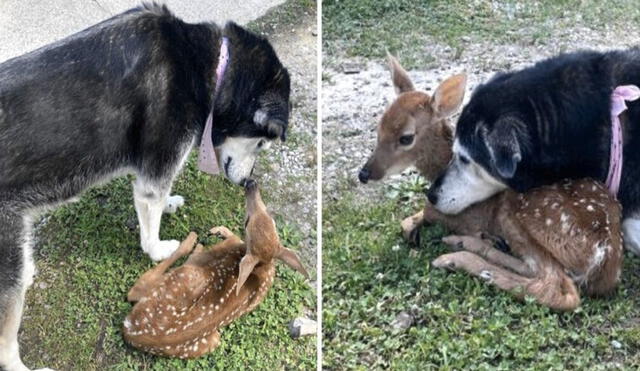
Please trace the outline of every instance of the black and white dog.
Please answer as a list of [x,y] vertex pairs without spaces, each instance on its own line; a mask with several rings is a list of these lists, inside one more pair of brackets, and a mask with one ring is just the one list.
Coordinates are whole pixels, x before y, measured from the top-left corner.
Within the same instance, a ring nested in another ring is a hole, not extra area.
[[[591,178],[604,181],[608,174],[612,133],[611,106],[611,94],[618,85],[640,85],[640,49],[604,53],[585,51],[561,55],[538,63],[521,71],[499,74],[484,85],[477,88],[461,115],[457,124],[454,145],[454,158],[444,173],[435,181],[428,194],[429,201],[441,212],[453,214],[508,187],[520,192],[545,184],[553,183],[565,178]],[[624,139],[622,176],[618,197],[623,207],[625,246],[636,254],[640,253],[640,102],[627,102],[628,109],[621,117]]]
[[[195,143],[200,142],[208,115],[213,111],[212,139],[220,166],[232,183],[241,184],[251,175],[257,154],[276,138],[284,140],[288,124],[290,84],[289,76],[268,41],[231,22],[221,29],[214,24],[188,24],[173,16],[166,8],[153,4],[130,10],[55,43],[0,64],[0,368],[13,371],[26,369],[19,356],[17,337],[26,289],[32,282],[35,269],[29,240],[32,218],[36,212],[71,200],[88,187],[123,173],[135,173],[134,201],[139,220],[142,249],[155,261],[168,257],[178,246],[178,241],[160,241],[159,236],[161,215],[166,204],[180,201],[169,197],[172,183]],[[223,36],[228,39],[229,61],[222,84],[217,87],[216,72]]]

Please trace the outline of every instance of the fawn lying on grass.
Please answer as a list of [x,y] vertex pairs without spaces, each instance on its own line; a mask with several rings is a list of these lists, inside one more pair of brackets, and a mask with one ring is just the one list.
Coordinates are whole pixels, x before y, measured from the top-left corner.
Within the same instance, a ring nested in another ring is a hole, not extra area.
[[[468,272],[520,297],[530,295],[542,304],[558,310],[573,310],[580,304],[580,298],[576,283],[589,295],[604,295],[610,293],[619,281],[623,252],[623,246],[620,222],[622,208],[608,193],[604,186],[594,180],[584,179],[539,188],[521,195],[509,189],[485,201],[471,206],[457,215],[446,215],[439,212],[427,201],[423,211],[402,221],[403,237],[413,242],[419,241],[418,229],[425,223],[441,222],[449,229],[463,236],[450,236],[443,239],[444,243],[467,250],[442,255],[433,262],[433,266]],[[398,96],[385,112],[378,126],[378,139],[376,148],[359,175],[360,181],[377,180],[415,165],[430,182],[446,167],[452,156],[452,129],[447,119],[459,109],[463,99],[466,82],[465,75],[456,75],[446,80],[438,87],[433,96],[415,90],[407,74],[394,57],[389,56],[392,78]],[[492,245],[498,236],[505,240],[515,256],[504,253]],[[464,166],[478,166],[471,163]]]
[[246,313],[252,311],[265,297],[272,284],[275,273],[275,257],[307,277],[307,273],[294,251],[283,247],[279,241],[274,222],[267,212],[255,182],[251,180],[245,183],[247,215],[245,225],[245,243],[225,227],[215,227],[210,231],[225,240],[206,250],[199,244],[183,265],[167,273],[164,272],[178,259],[189,254],[196,242],[197,235],[192,231],[174,254],[144,274],[129,292],[128,300],[137,303],[125,320],[123,331],[125,340],[135,347],[153,354],[183,358],[195,358],[212,351],[220,344],[219,329]]

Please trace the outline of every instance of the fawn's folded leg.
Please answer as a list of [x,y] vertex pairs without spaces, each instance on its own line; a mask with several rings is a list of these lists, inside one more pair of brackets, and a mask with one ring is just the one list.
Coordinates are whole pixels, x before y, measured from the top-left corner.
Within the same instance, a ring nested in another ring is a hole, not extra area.
[[153,290],[162,279],[163,275],[175,262],[182,257],[189,254],[193,248],[196,242],[197,236],[196,232],[191,232],[187,237],[180,245],[178,249],[168,258],[159,263],[141,276],[136,282],[129,292],[127,297],[128,301],[133,302],[138,301],[149,294],[149,290]]

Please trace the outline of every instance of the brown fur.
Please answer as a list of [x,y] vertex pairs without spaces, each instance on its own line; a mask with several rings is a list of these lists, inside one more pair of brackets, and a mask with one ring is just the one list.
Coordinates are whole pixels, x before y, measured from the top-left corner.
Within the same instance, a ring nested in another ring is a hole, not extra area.
[[123,332],[125,340],[133,346],[156,355],[184,358],[194,358],[204,355],[220,345],[219,329],[252,310],[262,302],[272,284],[275,273],[275,257],[307,276],[306,271],[293,251],[282,247],[276,232],[275,224],[267,212],[254,181],[246,186],[247,210],[246,243],[223,226],[214,228],[210,231],[223,238],[223,241],[206,250],[199,244],[183,265],[166,273],[165,272],[177,259],[190,254],[198,236],[192,231],[174,254],[143,275],[129,292],[128,300],[136,303],[130,314],[126,317]]
[[[413,241],[420,226],[426,223],[438,222],[462,236],[449,236],[444,239],[444,243],[467,250],[442,255],[433,262],[433,266],[464,271],[482,278],[503,289],[514,292],[519,298],[529,294],[542,304],[558,310],[573,310],[580,304],[580,296],[576,283],[589,295],[607,295],[614,289],[619,281],[623,252],[621,225],[621,207],[600,183],[590,179],[567,180],[562,183],[538,188],[523,194],[507,190],[483,202],[473,205],[457,215],[447,215],[440,213],[427,202],[424,211],[402,221],[403,236]],[[389,171],[396,172],[414,164],[427,179],[432,180],[444,169],[451,158],[452,130],[446,119],[461,106],[465,85],[465,76],[458,75],[444,81],[431,98],[426,93],[414,91],[407,74],[393,57],[389,56],[393,82],[399,95],[387,110],[378,126],[378,145],[365,167],[371,171],[370,180],[382,179]],[[493,239],[482,232],[501,237],[509,244],[514,256],[502,252],[494,247]],[[404,133],[411,132],[415,126],[415,144],[408,150],[397,144]]]

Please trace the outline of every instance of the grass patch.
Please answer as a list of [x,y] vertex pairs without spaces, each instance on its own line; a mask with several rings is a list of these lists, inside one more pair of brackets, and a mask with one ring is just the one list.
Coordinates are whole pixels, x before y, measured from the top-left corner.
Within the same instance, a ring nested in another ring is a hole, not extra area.
[[323,5],[323,31],[324,53],[330,56],[357,56],[379,59],[383,57],[386,49],[403,56],[403,63],[409,68],[423,67],[434,59],[429,53],[429,44],[435,41],[448,45],[456,50],[456,55],[460,55],[466,46],[473,43],[490,41],[496,43],[520,43],[531,44],[552,42],[553,29],[564,29],[575,26],[586,26],[595,30],[603,30],[616,24],[640,21],[640,10],[636,0],[601,1],[597,0],[547,0],[527,1],[505,0],[492,1],[488,0],[425,0],[421,1],[405,0],[324,0]]
[[[132,201],[131,178],[117,179],[105,186],[90,190],[79,202],[59,209],[49,215],[46,224],[40,229],[37,257],[37,265],[40,272],[35,288],[29,291],[22,337],[22,349],[26,364],[66,369],[90,370],[105,369],[241,369],[251,364],[270,369],[307,369],[315,366],[315,338],[293,340],[288,336],[287,321],[303,314],[306,308],[315,308],[315,295],[299,275],[285,267],[278,265],[276,282],[263,303],[253,312],[241,318],[222,331],[222,345],[211,354],[193,361],[173,360],[151,356],[127,346],[122,339],[121,323],[132,307],[126,300],[126,294],[137,278],[153,265],[139,247],[136,216]],[[193,156],[174,186],[174,193],[185,195],[186,203],[176,214],[163,216],[161,239],[183,239],[192,229],[198,233],[200,240],[204,239],[207,230],[214,225],[224,225],[241,235],[244,215],[244,191],[219,177],[213,178],[198,171]],[[300,245],[301,238],[295,227],[280,220],[278,227],[284,245],[295,248]],[[265,201],[269,202],[269,194],[265,191]],[[44,281],[45,289],[37,288]]]
[[[580,308],[572,313],[557,313],[530,301],[522,302],[468,275],[435,270],[429,265],[432,260],[448,250],[439,240],[447,231],[437,226],[422,229],[422,245],[414,250],[401,239],[399,223],[403,218],[418,211],[422,201],[416,198],[408,202],[401,191],[398,196],[373,204],[356,203],[346,192],[342,200],[325,202],[323,229],[323,296],[324,366],[328,369],[348,369],[449,370],[528,369],[543,370],[633,368],[640,367],[640,299],[640,259],[627,256],[621,284],[614,296],[608,299],[585,298]],[[395,330],[390,324],[398,314],[404,311],[414,316],[414,324],[407,330]]]
[[301,15],[305,13],[315,14],[317,6],[316,0],[288,0],[283,5],[273,8],[264,16],[247,24],[248,28],[253,31],[265,35],[269,35],[280,30],[283,27],[293,24],[297,24]]

